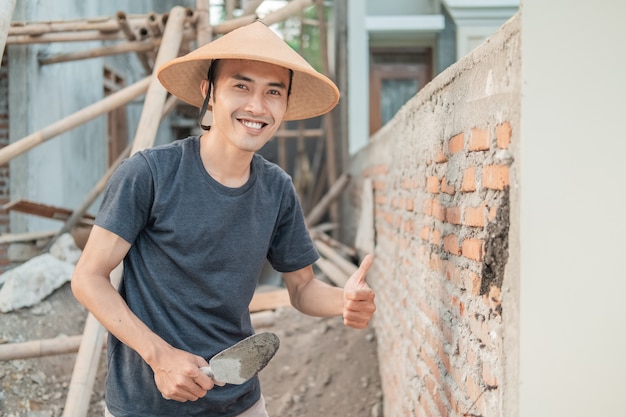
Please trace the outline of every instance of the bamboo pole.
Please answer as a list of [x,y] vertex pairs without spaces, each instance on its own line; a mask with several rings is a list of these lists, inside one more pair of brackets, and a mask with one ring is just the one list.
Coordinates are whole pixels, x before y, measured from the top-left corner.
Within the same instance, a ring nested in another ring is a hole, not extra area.
[[251,0],[247,2],[247,4],[243,7],[242,12],[242,16],[249,15],[256,15],[256,11],[261,4],[262,4],[264,0]]
[[350,181],[350,175],[343,173],[331,187],[327,193],[309,213],[306,218],[307,223],[309,226],[313,226],[319,222],[330,206],[343,191]]
[[[326,167],[328,184],[333,184],[337,178],[338,173],[336,157],[336,153],[334,129],[334,121],[333,112],[331,111],[324,116],[326,129]],[[326,20],[323,0],[316,0],[316,5],[319,27],[319,31],[323,70],[326,75],[330,77],[330,68],[328,56],[328,45],[326,27]],[[338,205],[334,204],[329,207],[329,214],[332,222],[337,222],[339,218]]]
[[275,137],[290,138],[300,138],[298,137],[307,138],[318,138],[324,135],[324,129],[314,129],[296,130],[284,129],[280,128],[274,135]]
[[333,262],[333,263],[349,276],[356,272],[358,268],[355,264],[345,258],[337,252],[330,246],[323,242],[319,240],[314,241],[316,247],[322,256]]
[[197,18],[196,31],[197,43],[198,47],[206,44],[212,41],[213,36],[213,32],[212,27],[210,21],[210,0],[196,0],[196,8]]
[[148,28],[152,37],[160,37],[162,34],[162,29],[160,25],[160,20],[157,14],[155,13],[150,13],[147,18],[146,20]]
[[[126,36],[129,41],[136,41],[137,37],[134,32],[130,27],[126,14],[122,11],[118,11],[116,14],[116,18],[119,26],[122,31]],[[148,73],[152,73],[152,69],[145,53],[137,51],[136,55],[147,74]]]
[[[62,32],[72,32],[95,31],[106,33],[115,32],[119,32],[119,23],[115,17],[104,17],[98,18],[71,20],[23,23],[13,22],[8,33],[13,36],[17,35],[38,36],[46,34]],[[126,18],[131,26],[136,26],[144,22],[148,15],[134,15]]]
[[224,34],[228,33],[233,30],[238,28],[252,23],[257,20],[257,16],[252,14],[248,15],[245,15],[226,21],[213,25],[213,34]]
[[67,42],[100,41],[112,41],[125,39],[124,35],[118,32],[110,33],[103,33],[99,31],[87,31],[83,32],[54,33],[44,34],[39,36],[21,35],[9,35],[7,39],[7,44],[27,44],[44,43]]
[[[65,354],[72,354],[78,352],[84,337],[83,335],[74,335],[47,339],[43,339],[19,343],[14,343],[0,344],[0,362],[5,361]],[[286,306],[287,302],[282,302],[278,303],[274,302],[257,308],[268,308],[257,311],[252,311],[250,315],[253,328],[267,327],[273,324],[274,313],[273,309]],[[258,293],[261,299],[265,298],[265,293]],[[254,298],[251,304],[251,309],[256,306]],[[106,347],[106,341],[103,337],[102,348]]]
[[133,41],[120,44],[103,47],[95,48],[89,50],[57,55],[45,58],[39,58],[38,60],[40,65],[46,65],[94,58],[132,52],[143,53],[153,50],[159,46],[161,41],[159,38],[142,41]]
[[[87,318],[82,340],[74,369],[64,410],[63,417],[84,417],[87,413],[101,351],[94,347],[103,341],[105,330],[90,312]],[[131,154],[152,146],[163,110],[167,92],[161,85],[155,75],[153,75],[146,96],[144,105],[133,144]],[[183,27],[187,14],[185,9],[179,5],[171,9],[164,32],[162,44],[156,58],[154,68],[158,68],[166,62],[176,57],[180,48],[183,37]],[[122,271],[122,263],[111,273],[112,284],[117,288],[121,279]]]
[[[98,369],[98,365],[106,333],[101,325],[92,314],[88,314],[86,321],[70,383],[62,417],[86,417],[94,382]],[[122,263],[111,272],[111,281],[113,286],[117,288],[121,280],[122,270]]]
[[[138,151],[152,146],[157,132],[167,93],[165,89],[158,80],[154,74],[146,95],[144,107],[138,125],[132,148],[131,155]],[[183,40],[183,27],[187,14],[187,9],[176,5],[171,11],[169,15],[162,42],[157,55],[154,66],[155,71],[164,64],[177,56]]]
[[17,343],[0,344],[0,361],[5,361],[12,360],[63,354],[70,353],[75,353],[79,348],[82,336],[68,336]]
[[42,129],[6,146],[0,150],[0,165],[3,165],[15,157],[54,137],[102,114],[109,112],[121,105],[128,103],[145,92],[150,82],[150,77],[148,77],[106,97],[100,101],[82,109],[77,112],[58,121]]
[[312,5],[314,0],[292,0],[283,7],[265,16],[262,20],[265,24],[269,26],[273,24],[284,20],[293,15],[297,14],[301,10]]
[[6,0],[0,3],[0,59],[2,58],[4,51],[5,46],[7,41],[8,33],[16,2],[16,0]]

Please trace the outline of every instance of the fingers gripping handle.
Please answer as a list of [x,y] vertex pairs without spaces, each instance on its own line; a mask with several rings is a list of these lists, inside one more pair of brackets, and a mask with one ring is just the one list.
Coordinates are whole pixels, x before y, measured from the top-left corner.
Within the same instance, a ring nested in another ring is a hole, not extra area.
[[206,375],[215,380],[213,371],[212,370],[209,365],[204,367],[201,367],[200,370]]

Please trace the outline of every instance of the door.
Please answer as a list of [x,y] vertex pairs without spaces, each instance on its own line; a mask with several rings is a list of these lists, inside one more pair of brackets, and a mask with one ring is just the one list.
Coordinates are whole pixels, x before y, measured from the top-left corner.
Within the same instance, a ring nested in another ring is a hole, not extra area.
[[372,49],[370,53],[370,135],[378,130],[394,116],[401,107],[432,79],[432,54],[430,48],[393,48],[387,48],[383,49]]

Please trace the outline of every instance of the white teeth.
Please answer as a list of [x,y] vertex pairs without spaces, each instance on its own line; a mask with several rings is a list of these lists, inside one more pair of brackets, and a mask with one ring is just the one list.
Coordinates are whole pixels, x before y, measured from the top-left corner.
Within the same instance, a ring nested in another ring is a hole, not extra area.
[[246,126],[251,128],[258,129],[262,128],[263,124],[264,123],[258,122],[242,121],[242,125],[243,124]]

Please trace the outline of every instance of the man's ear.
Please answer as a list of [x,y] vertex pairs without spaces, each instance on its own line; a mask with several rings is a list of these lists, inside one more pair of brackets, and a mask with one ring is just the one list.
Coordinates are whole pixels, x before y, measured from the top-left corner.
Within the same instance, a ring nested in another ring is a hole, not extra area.
[[200,88],[203,99],[207,97],[206,96],[208,89],[209,84],[208,80],[202,80],[200,86]]
[[[201,94],[204,100],[206,100],[207,97],[206,97],[208,89],[209,89],[209,81],[207,80],[202,80],[200,86]],[[208,106],[207,108],[208,110],[212,110],[212,107],[210,102],[211,98],[209,98]]]

